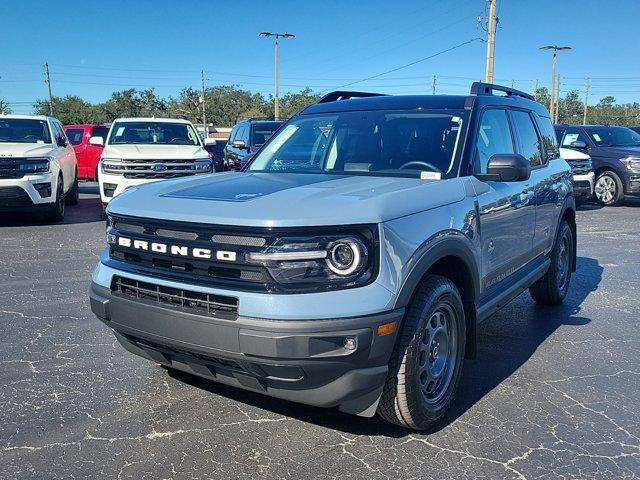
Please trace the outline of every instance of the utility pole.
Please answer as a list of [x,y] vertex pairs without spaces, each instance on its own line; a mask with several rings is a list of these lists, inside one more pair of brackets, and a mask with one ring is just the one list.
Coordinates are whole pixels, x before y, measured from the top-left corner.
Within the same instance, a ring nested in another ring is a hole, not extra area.
[[204,139],[208,138],[207,126],[206,121],[205,98],[205,75],[204,70],[201,70],[201,88],[202,114],[202,118],[204,133]]
[[588,76],[585,80],[585,97],[584,102],[583,121],[583,125],[587,125],[587,116],[588,102],[589,92],[591,84],[590,79]]
[[551,87],[550,92],[550,100],[549,111],[552,117],[554,117],[554,114],[557,110],[557,100],[556,93],[560,90],[556,83],[557,79],[557,51],[570,50],[572,48],[568,46],[548,45],[539,48],[542,50],[553,50],[552,65]]
[[45,75],[45,82],[46,82],[48,86],[49,102],[49,107],[50,115],[54,116],[53,115],[53,105],[52,94],[51,83],[49,67],[48,63],[44,63]]
[[486,83],[493,83],[494,77],[495,42],[496,30],[498,20],[496,13],[496,6],[497,0],[489,0],[489,11],[488,28],[487,43],[486,66]]
[[279,101],[279,38],[287,39],[291,39],[295,38],[295,35],[288,33],[283,33],[261,32],[260,36],[267,38],[268,37],[275,37],[274,67],[274,119],[277,120],[279,119],[279,112],[280,108]]
[[554,120],[554,123],[558,123],[559,106],[560,90],[560,77],[558,74],[556,77],[556,84],[555,105],[555,112],[553,116]]
[[537,92],[539,87],[539,80],[537,79],[535,80],[534,89],[534,97]]
[[435,74],[432,77],[432,95],[434,95],[436,94],[436,90],[437,78]]

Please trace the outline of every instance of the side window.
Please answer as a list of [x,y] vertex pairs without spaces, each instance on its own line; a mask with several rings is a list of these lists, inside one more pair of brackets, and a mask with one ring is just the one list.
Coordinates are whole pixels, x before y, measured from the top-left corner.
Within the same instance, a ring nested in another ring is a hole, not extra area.
[[72,145],[79,145],[82,143],[84,131],[82,128],[70,128],[72,129],[67,129],[65,132],[67,136],[67,137]]
[[65,136],[62,128],[58,122],[54,121],[53,120],[52,124],[54,135],[57,143],[61,140],[65,140],[66,142],[66,136]]
[[478,173],[486,173],[488,161],[494,154],[511,153],[515,153],[514,147],[506,111],[501,109],[491,109],[485,111],[482,115],[479,128],[476,147],[477,151],[477,167]]
[[581,133],[578,129],[572,128],[566,129],[566,131],[561,144],[562,147],[571,147],[572,144],[577,141],[583,142],[588,145],[587,141],[586,136]]
[[523,111],[513,110],[511,112],[514,123],[514,128],[517,132],[519,149],[519,153],[529,160],[531,167],[541,166],[543,163],[543,158],[541,146],[541,142],[529,113]]
[[559,153],[558,144],[555,131],[549,117],[545,117],[537,115],[538,124],[542,137],[543,148],[547,161],[554,159],[559,158]]
[[237,125],[232,128],[232,129],[229,136],[229,143],[233,142],[236,138],[238,132],[239,126]]

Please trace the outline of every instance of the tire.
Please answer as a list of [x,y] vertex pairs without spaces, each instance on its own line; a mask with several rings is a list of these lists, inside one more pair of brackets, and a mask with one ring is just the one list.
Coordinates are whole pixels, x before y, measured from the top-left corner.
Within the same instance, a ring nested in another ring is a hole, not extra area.
[[77,171],[76,172],[74,182],[72,187],[67,194],[65,200],[67,205],[78,205],[79,197],[79,191]]
[[550,255],[551,264],[545,275],[535,282],[529,289],[530,295],[538,304],[554,306],[561,304],[566,296],[570,283],[572,270],[571,265],[574,246],[573,233],[567,222],[563,220],[561,225],[553,248]]
[[59,176],[57,181],[56,196],[54,204],[50,208],[45,214],[46,219],[51,222],[59,222],[64,219],[65,211],[65,202],[64,193],[63,180],[62,176]]
[[618,206],[622,204],[624,200],[624,193],[623,184],[619,176],[614,172],[610,170],[605,170],[598,175],[595,182],[594,191],[594,196],[599,204],[605,206]]
[[417,430],[426,429],[446,412],[452,402],[460,380],[464,358],[466,333],[465,319],[462,301],[456,286],[450,280],[439,276],[429,275],[416,291],[409,305],[389,363],[389,371],[378,408],[378,414],[386,420],[400,426]]

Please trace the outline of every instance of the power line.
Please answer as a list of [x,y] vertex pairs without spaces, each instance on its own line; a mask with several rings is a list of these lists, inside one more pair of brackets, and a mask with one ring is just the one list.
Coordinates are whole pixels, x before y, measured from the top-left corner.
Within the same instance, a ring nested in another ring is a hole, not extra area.
[[422,62],[436,57],[454,50],[462,47],[476,41],[483,41],[478,37],[466,41],[459,44],[423,58],[419,59],[383,72],[367,77],[363,79],[342,85],[337,88],[343,88],[367,81],[388,74],[417,64]]

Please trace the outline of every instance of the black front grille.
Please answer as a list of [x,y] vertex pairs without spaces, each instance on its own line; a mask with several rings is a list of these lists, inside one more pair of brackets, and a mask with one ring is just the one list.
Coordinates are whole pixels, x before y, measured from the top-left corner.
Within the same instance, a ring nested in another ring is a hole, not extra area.
[[0,207],[5,208],[28,207],[34,205],[26,191],[20,187],[0,187]]
[[0,158],[0,179],[19,179],[24,177],[24,172],[19,169],[19,167],[25,160],[25,158]]
[[[251,264],[246,261],[246,254],[252,252],[262,252],[268,241],[267,236],[253,233],[239,232],[229,227],[205,226],[174,222],[154,221],[141,219],[112,217],[109,233],[118,238],[124,237],[151,243],[158,242],[163,244],[206,249],[212,251],[212,258],[196,258],[192,256],[179,256],[161,252],[124,247],[117,242],[110,245],[109,251],[110,259],[126,263],[142,274],[153,274],[170,280],[244,290],[264,291],[272,280],[266,269],[261,265]],[[218,260],[214,253],[218,251],[232,252],[235,256],[235,261]]]
[[132,300],[171,309],[181,310],[190,313],[220,318],[236,320],[238,311],[238,299],[234,297],[205,293],[159,285],[116,276],[112,283],[112,290],[115,295]]
[[582,175],[590,173],[592,170],[592,164],[590,160],[580,160],[576,161],[569,162],[571,166],[573,175]]

